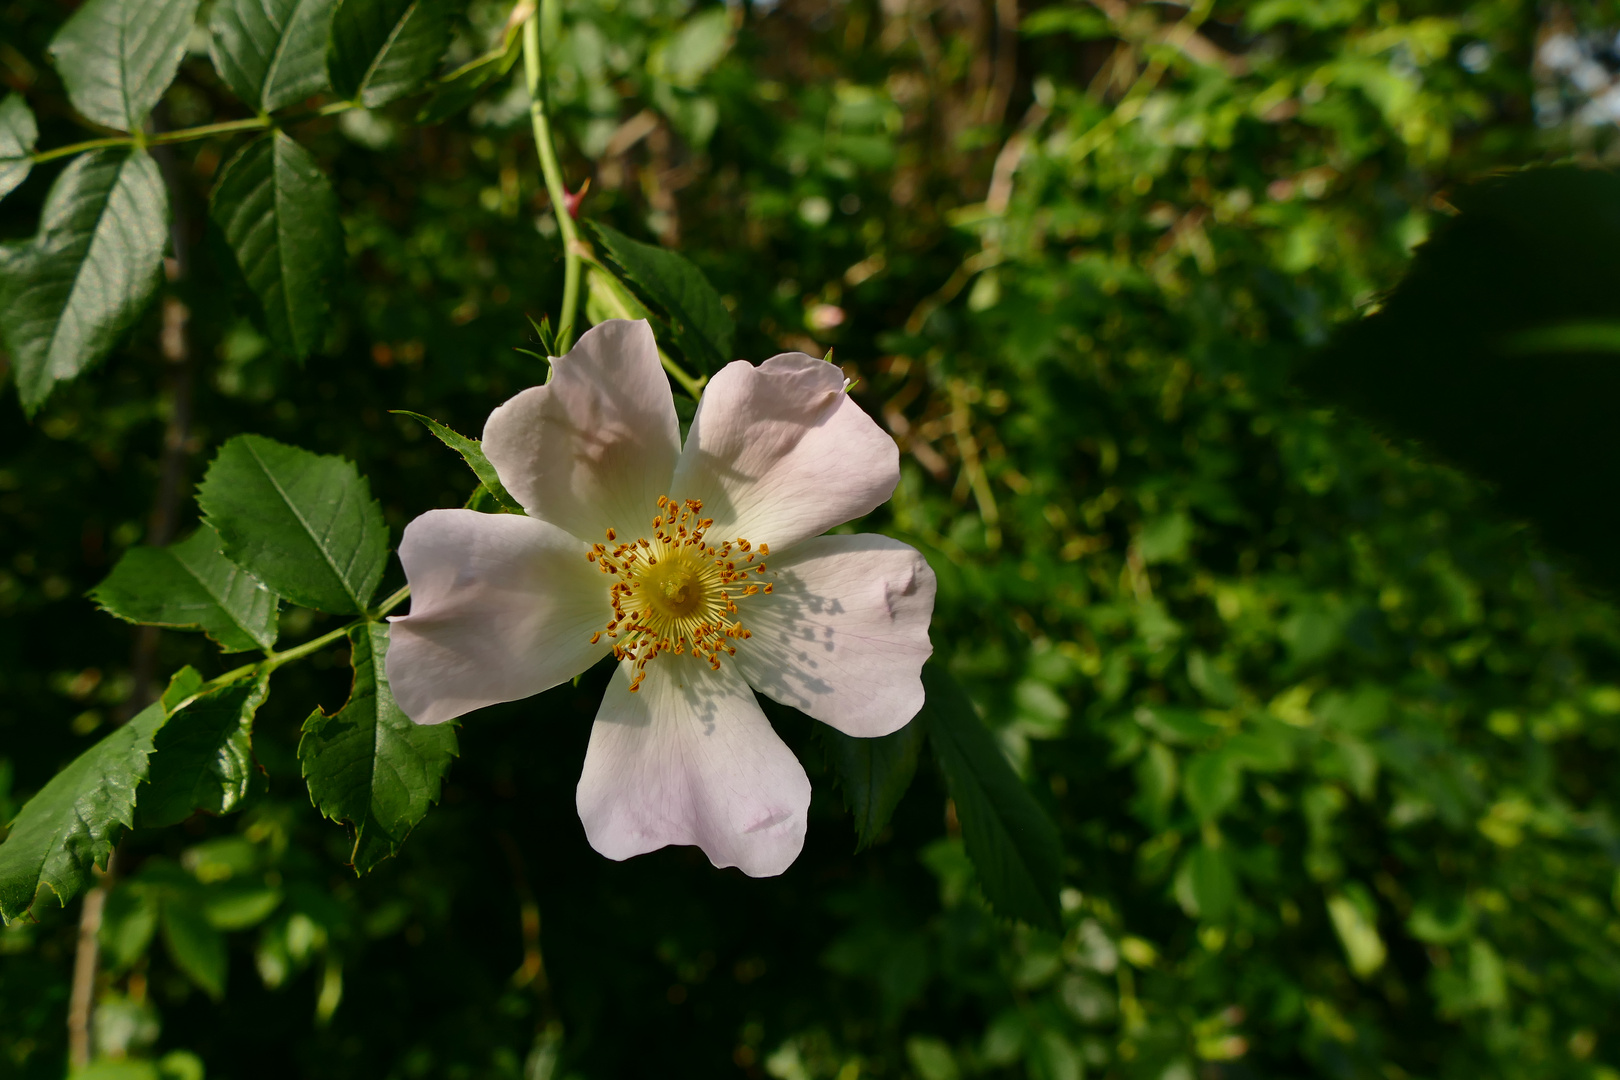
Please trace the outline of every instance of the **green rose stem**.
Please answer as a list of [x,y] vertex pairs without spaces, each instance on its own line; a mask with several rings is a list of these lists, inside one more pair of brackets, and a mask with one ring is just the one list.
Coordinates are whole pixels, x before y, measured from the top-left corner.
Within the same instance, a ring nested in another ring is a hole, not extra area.
[[148,146],[172,144],[246,131],[264,130],[316,117],[334,115],[357,107],[353,101],[339,101],[318,108],[277,118],[264,113],[256,117],[174,130],[152,135],[141,133],[100,138],[67,145],[31,154],[31,160],[36,164],[96,149],[126,146]]
[[523,48],[526,82],[530,98],[530,114],[539,162],[563,243],[565,266],[564,289],[556,342],[557,353],[565,354],[572,344],[575,313],[578,302],[580,263],[577,228],[568,206],[567,193],[556,154],[545,106],[546,101],[540,44],[540,20],[557,1],[543,0],[542,9],[531,14],[523,25]]
[[410,596],[410,589],[407,584],[386,598],[378,606],[363,617],[301,644],[280,652],[268,652],[264,659],[229,671],[205,683],[193,694],[171,708],[170,712],[177,712],[201,696],[246,677],[272,672],[281,666],[310,655],[347,637],[349,631],[356,626],[380,620]]

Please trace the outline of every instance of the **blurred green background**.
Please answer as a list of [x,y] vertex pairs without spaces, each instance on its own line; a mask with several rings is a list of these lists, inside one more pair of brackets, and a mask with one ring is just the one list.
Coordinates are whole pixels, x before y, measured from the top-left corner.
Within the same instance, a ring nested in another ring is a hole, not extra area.
[[[941,579],[933,639],[1064,833],[1063,936],[998,921],[984,907],[939,775],[925,764],[884,840],[861,854],[816,731],[796,713],[771,712],[817,785],[805,853],[782,878],[752,882],[683,848],[611,864],[586,846],[572,796],[604,675],[468,718],[443,799],[393,862],[356,881],[345,833],[311,809],[293,750],[309,708],[342,704],[349,680],[341,650],[281,672],[253,740],[269,784],[241,815],[128,836],[110,895],[95,1016],[105,1075],[244,1078],[601,1077],[952,1078],[1620,1077],[1620,837],[1613,818],[1620,708],[1620,620],[1485,502],[1482,486],[1310,400],[1291,381],[1301,362],[1393,286],[1462,181],[1536,161],[1606,161],[1612,141],[1613,5],[1305,0],[1204,4],[990,0],[797,0],[726,7],[667,0],[576,0],[546,34],[569,185],[592,181],[584,212],[696,260],[733,307],[743,357],[834,349],[861,403],[901,444],[903,484],[870,524],[923,549]],[[416,101],[299,127],[337,182],[350,258],[326,343],[302,368],[276,354],[236,305],[202,229],[209,183],[235,144],[203,141],[166,154],[188,272],[167,289],[190,308],[190,363],[166,362],[156,308],[101,370],[62,388],[30,422],[9,391],[0,403],[0,820],[182,663],[222,670],[200,638],[139,635],[83,598],[128,546],[190,531],[195,505],[157,521],[165,481],[187,491],[221,441],[248,431],[357,460],[397,529],[428,508],[461,504],[471,482],[459,461],[395,408],[424,412],[474,434],[493,405],[541,378],[524,316],[554,312],[562,278],[556,226],[537,171],[521,78],[504,78],[447,122],[416,125]],[[78,904],[0,931],[0,1076],[63,1077]],[[48,147],[82,139],[44,50],[71,3],[0,1],[0,79],[29,97]],[[164,101],[167,127],[242,116],[199,52]],[[0,241],[29,236],[57,162],[0,204]],[[506,6],[472,0],[447,65],[484,51]],[[337,624],[296,610],[282,615],[289,642]]]

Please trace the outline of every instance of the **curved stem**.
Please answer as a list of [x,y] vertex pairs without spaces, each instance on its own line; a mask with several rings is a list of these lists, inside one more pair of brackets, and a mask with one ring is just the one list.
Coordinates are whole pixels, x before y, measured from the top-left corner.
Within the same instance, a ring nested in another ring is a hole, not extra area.
[[[565,353],[572,344],[575,313],[578,303],[580,268],[577,228],[568,207],[567,194],[554,146],[546,105],[539,32],[541,14],[538,10],[526,20],[523,27],[523,47],[526,81],[530,97],[530,114],[539,161],[564,248],[565,271],[564,290],[556,341],[559,352]],[[556,0],[542,0],[543,7],[554,4]]]
[[362,617],[308,641],[283,651],[267,653],[264,659],[233,669],[204,683],[196,692],[173,708],[171,712],[182,708],[198,697],[244,678],[272,672],[284,664],[306,657],[344,638],[355,627],[379,620],[410,597],[410,586],[406,585],[387,597],[374,609]]

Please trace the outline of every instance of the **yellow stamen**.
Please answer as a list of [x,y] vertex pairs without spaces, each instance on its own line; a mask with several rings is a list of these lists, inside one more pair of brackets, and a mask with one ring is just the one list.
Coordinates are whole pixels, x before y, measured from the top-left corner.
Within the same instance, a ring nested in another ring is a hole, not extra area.
[[[735,599],[760,593],[760,586],[747,583],[749,569],[764,574],[766,564],[754,560],[769,554],[768,544],[752,545],[745,537],[710,546],[704,539],[714,520],[699,517],[701,500],[679,501],[660,495],[657,505],[661,513],[652,519],[653,539],[642,537],[618,544],[614,529],[605,530],[612,547],[596,543],[585,558],[599,565],[603,573],[618,576],[609,591],[613,614],[604,632],[614,643],[614,657],[634,661],[630,692],[636,692],[644,679],[646,663],[662,653],[693,656],[719,671],[721,655],[734,656],[737,648],[729,642],[752,637],[734,616],[739,612]],[[742,569],[737,568],[735,555],[748,554]],[[592,635],[591,644],[599,642],[604,631]],[[771,584],[764,584],[763,592],[772,592]]]

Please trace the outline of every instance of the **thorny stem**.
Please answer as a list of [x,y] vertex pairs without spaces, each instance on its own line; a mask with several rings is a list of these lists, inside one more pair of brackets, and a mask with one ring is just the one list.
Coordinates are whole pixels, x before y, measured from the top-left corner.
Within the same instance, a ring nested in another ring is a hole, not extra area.
[[[568,207],[567,193],[557,158],[546,108],[546,99],[540,43],[540,11],[535,11],[525,22],[523,28],[523,48],[526,82],[530,98],[530,114],[539,161],[564,248],[564,289],[556,343],[559,353],[566,353],[572,343],[575,314],[578,303],[580,260],[577,228]],[[542,7],[549,7],[557,0],[542,0]]]

